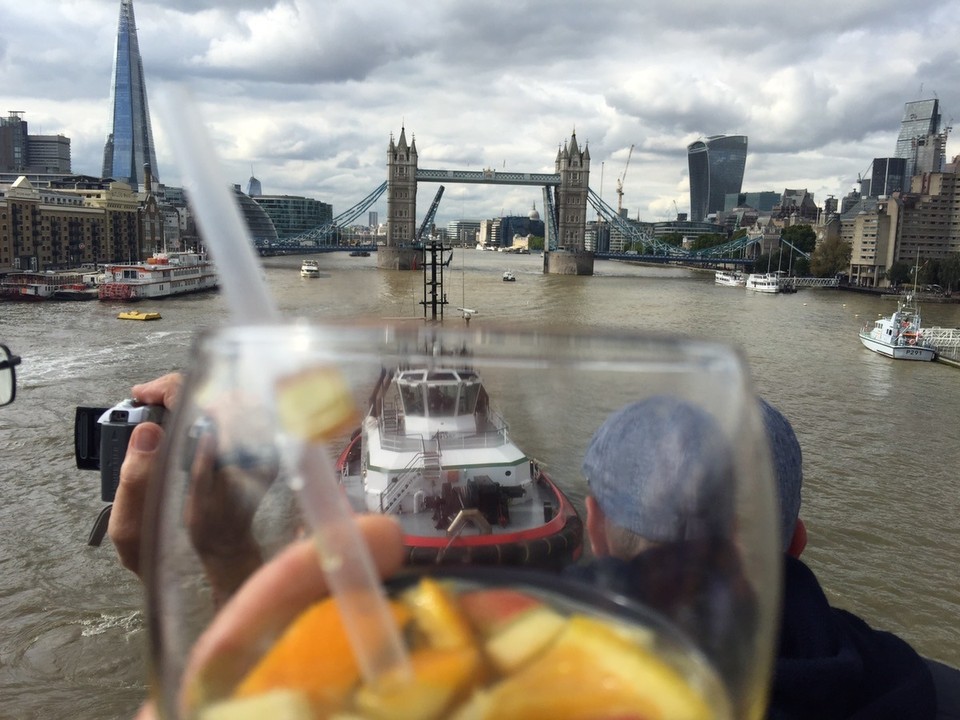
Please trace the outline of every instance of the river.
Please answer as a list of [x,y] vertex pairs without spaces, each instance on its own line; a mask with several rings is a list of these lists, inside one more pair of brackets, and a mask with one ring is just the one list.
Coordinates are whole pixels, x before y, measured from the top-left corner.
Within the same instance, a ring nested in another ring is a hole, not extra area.
[[[811,536],[804,558],[819,576],[832,603],[856,612],[876,627],[897,632],[927,656],[960,666],[960,601],[956,560],[960,555],[960,496],[956,488],[960,456],[960,370],[940,363],[895,362],[863,349],[855,334],[862,323],[893,311],[893,300],[826,289],[803,289],[794,295],[769,296],[713,284],[712,273],[597,260],[594,277],[544,276],[541,258],[469,250],[457,252],[446,273],[447,321],[460,322],[455,305],[479,309],[473,323],[512,323],[579,330],[595,327],[676,333],[725,341],[740,347],[748,358],[756,387],[792,420],[804,450],[805,484],[802,513]],[[14,718],[70,717],[77,720],[131,717],[146,691],[143,658],[145,635],[141,590],[135,578],[117,565],[108,539],[97,549],[85,544],[100,507],[98,474],[74,468],[73,419],[76,404],[109,405],[129,395],[130,385],[188,365],[190,343],[197,330],[227,321],[222,293],[167,299],[141,308],[162,312],[161,320],[147,323],[117,321],[118,306],[104,303],[0,304],[0,340],[23,357],[16,403],[0,410],[0,476],[4,485],[0,635],[0,716]],[[319,256],[321,278],[300,279],[298,257],[265,260],[265,277],[284,317],[422,317],[423,274],[376,270],[376,257],[356,258],[340,253]],[[924,325],[960,328],[960,305],[924,305]],[[582,506],[584,486],[564,488]],[[516,272],[515,284],[500,280],[505,268]]]

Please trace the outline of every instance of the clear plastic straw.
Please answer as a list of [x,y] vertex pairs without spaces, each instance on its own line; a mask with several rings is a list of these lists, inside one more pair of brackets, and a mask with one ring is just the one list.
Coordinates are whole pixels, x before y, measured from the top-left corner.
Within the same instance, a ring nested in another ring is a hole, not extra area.
[[212,253],[229,310],[235,324],[271,323],[277,319],[275,305],[265,286],[248,228],[240,213],[237,200],[230,189],[194,102],[184,88],[176,86],[162,88],[159,107],[174,155],[189,193],[191,205],[204,241]]
[[[332,461],[324,445],[314,442],[295,442],[298,476],[294,482],[304,515],[314,535],[325,577],[338,607],[364,679],[372,685],[392,669],[410,678],[410,662],[398,628],[394,621],[370,552],[338,485]],[[186,184],[202,236],[212,252],[234,324],[269,324],[279,318],[265,284],[250,234],[240,212],[192,99],[183,87],[164,87],[159,107],[176,161]]]

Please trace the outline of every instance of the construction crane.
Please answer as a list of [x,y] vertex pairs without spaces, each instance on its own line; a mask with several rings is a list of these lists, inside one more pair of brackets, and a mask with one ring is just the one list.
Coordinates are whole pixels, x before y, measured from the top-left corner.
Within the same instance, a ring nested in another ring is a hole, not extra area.
[[618,215],[622,216],[623,183],[625,179],[634,147],[634,144],[631,144],[628,155],[622,175],[617,179],[616,188],[616,192],[618,196]]

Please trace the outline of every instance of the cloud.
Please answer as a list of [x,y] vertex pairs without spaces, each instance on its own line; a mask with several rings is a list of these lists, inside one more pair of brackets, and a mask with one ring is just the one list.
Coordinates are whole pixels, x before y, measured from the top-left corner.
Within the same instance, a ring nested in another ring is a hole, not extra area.
[[[557,150],[575,128],[579,141],[589,143],[592,159],[591,186],[616,205],[614,189],[630,146],[635,145],[623,198],[632,215],[659,220],[688,207],[686,145],[701,136],[737,132],[750,138],[744,190],[808,187],[817,197],[845,194],[874,158],[892,155],[905,101],[938,95],[946,122],[958,111],[960,54],[948,29],[960,10],[960,0],[906,4],[889,0],[854,0],[841,4],[812,0],[799,12],[761,0],[744,0],[735,7],[684,0],[672,3],[554,0],[422,3],[409,0],[328,0],[133,0],[150,96],[168,82],[190,83],[227,173],[243,186],[252,169],[268,192],[309,195],[333,204],[335,214],[352,206],[386,179],[386,144],[403,127],[416,140],[423,167],[445,169],[503,168],[531,172],[552,171]],[[9,109],[23,110],[33,132],[60,132],[71,137],[74,171],[98,175],[109,116],[108,97],[120,0],[37,0],[5,8],[5,31],[0,41],[0,64]],[[490,218],[504,209],[524,214],[542,202],[538,188],[449,186],[437,216],[441,224],[461,215]],[[155,119],[161,180],[182,183]],[[423,213],[436,188],[424,185],[419,198]]]

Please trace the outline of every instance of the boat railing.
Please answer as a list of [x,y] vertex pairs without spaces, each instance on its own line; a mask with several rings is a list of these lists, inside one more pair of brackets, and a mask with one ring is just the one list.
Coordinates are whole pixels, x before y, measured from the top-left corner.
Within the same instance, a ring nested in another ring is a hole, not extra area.
[[398,411],[387,403],[383,403],[381,421],[379,425],[379,434],[381,446],[385,449],[397,452],[421,452],[426,443],[434,442],[445,450],[464,449],[479,449],[501,447],[509,442],[507,424],[499,414],[489,409],[483,416],[476,416],[478,425],[484,428],[473,433],[449,432],[441,431],[427,435],[406,433],[402,431],[403,424],[402,417]]

